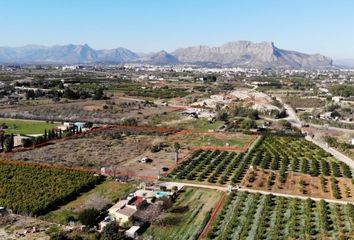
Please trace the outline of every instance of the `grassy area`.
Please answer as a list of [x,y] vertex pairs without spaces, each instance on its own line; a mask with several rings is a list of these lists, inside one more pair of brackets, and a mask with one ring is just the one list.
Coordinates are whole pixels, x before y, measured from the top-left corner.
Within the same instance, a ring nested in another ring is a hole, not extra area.
[[180,113],[181,112],[174,111],[176,112],[168,112],[150,117],[147,122],[147,125],[152,126],[161,125],[166,127],[170,127],[169,122],[177,121],[181,119],[182,117]]
[[143,239],[150,239],[151,236],[154,240],[165,239],[196,239],[203,229],[209,219],[212,209],[222,194],[221,192],[212,190],[187,187],[184,192],[180,194],[173,206],[169,211],[163,213],[159,218],[156,223],[153,223],[148,229],[143,236]]
[[178,125],[177,127],[189,129],[199,130],[203,131],[219,129],[218,128],[223,125],[223,123],[222,121],[218,121],[211,123],[206,119],[205,118],[201,118],[199,119],[191,119],[190,121],[186,121],[179,124]]
[[183,136],[183,140],[181,141],[187,141],[191,145],[194,147],[242,147],[247,143],[249,142],[252,136],[248,135],[241,134],[235,133],[237,134],[227,134],[219,133],[217,134],[187,134]]
[[46,128],[47,130],[55,128],[61,124],[59,123],[49,123],[42,121],[23,120],[13,119],[8,119],[0,118],[0,124],[4,124],[9,127],[4,131],[8,134],[12,134],[10,133],[17,134],[25,134],[23,135],[32,134],[43,134]]
[[66,224],[70,218],[76,219],[78,211],[82,209],[91,207],[100,208],[104,207],[109,204],[113,204],[119,200],[124,198],[136,188],[136,183],[120,183],[108,180],[100,184],[90,191],[82,195],[75,200],[67,204],[62,206],[56,210],[53,211],[42,217],[45,221],[46,220],[62,223],[60,224]]

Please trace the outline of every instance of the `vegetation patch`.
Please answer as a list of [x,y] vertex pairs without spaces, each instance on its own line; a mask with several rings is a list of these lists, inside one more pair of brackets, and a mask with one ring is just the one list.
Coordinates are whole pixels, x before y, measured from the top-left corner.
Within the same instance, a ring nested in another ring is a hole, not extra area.
[[30,215],[39,215],[47,212],[60,205],[64,204],[78,196],[81,193],[93,188],[101,179],[101,178],[91,173],[78,171],[44,167],[40,166],[33,166],[21,164],[0,163],[0,205],[11,209],[16,213]]
[[98,185],[93,189],[83,194],[78,198],[43,216],[43,219],[64,224],[68,224],[70,220],[77,220],[79,212],[84,209],[88,209],[93,208],[99,210],[105,209],[107,206],[112,205],[119,200],[124,198],[136,188],[136,183],[132,182],[128,183],[121,183],[113,181],[107,180]]
[[151,239],[152,236],[155,240],[174,239],[178,240],[193,239],[197,239],[203,230],[208,220],[209,220],[212,209],[222,194],[221,192],[212,190],[188,187],[183,189],[176,201],[170,209],[162,214],[148,229],[143,235],[143,239]]
[[41,121],[22,120],[16,119],[7,119],[1,118],[0,120],[0,124],[4,126],[5,126],[5,130],[6,134],[21,134],[25,135],[32,134],[43,134],[43,133],[47,128],[47,130],[55,128],[61,124],[59,123],[53,123]]
[[206,239],[281,239],[349,239],[353,237],[353,213],[354,205],[331,204],[322,200],[317,202],[310,199],[304,200],[293,198],[278,197],[271,195],[254,194],[246,192],[232,192],[227,199],[223,209],[220,213]]

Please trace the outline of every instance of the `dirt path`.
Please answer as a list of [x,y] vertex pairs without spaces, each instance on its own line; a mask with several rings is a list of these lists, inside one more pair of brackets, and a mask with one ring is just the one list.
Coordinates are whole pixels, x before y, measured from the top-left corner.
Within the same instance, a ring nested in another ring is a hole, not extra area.
[[303,199],[305,200],[309,198],[315,201],[325,200],[325,201],[330,203],[345,204],[353,204],[353,202],[339,200],[327,199],[322,198],[308,197],[296,195],[286,194],[270,192],[271,191],[265,191],[252,189],[246,188],[239,188],[238,191],[248,192],[252,193],[256,193],[267,194],[265,195],[271,194],[275,196],[284,197],[296,198]]
[[[246,188],[243,187],[238,189],[234,188],[232,189],[235,190],[246,192],[255,193],[267,194],[271,194],[275,196],[284,197],[307,199],[309,198],[315,201],[325,200],[325,201],[330,203],[347,204],[353,204],[353,202],[340,200],[327,199],[323,198],[309,197],[297,195],[289,194],[276,193],[268,191],[258,190]],[[201,188],[205,188],[223,191],[228,191],[228,187],[225,187],[213,185],[203,184],[188,183],[176,182],[168,182],[168,184],[180,186],[187,186]]]
[[226,187],[213,185],[203,184],[188,183],[180,182],[166,182],[163,184],[167,184],[173,186],[177,186],[181,187],[186,186],[190,187],[203,188],[211,189],[215,190],[226,191],[229,189],[225,186]]

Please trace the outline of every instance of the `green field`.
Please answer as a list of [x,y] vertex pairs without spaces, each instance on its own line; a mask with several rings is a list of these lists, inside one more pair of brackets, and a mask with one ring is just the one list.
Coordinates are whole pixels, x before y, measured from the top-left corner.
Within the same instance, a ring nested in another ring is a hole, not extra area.
[[61,124],[59,123],[49,123],[42,121],[23,120],[13,119],[8,119],[0,118],[0,124],[5,124],[8,128],[5,130],[6,134],[21,134],[25,135],[34,134],[43,134],[46,128],[48,130],[55,128]]
[[200,118],[202,119],[192,119],[189,121],[184,122],[178,125],[177,127],[189,129],[200,130],[202,131],[213,130],[217,129],[223,125],[223,122],[221,121],[216,121],[212,123],[210,123],[207,119],[203,118]]
[[157,240],[172,239],[176,240],[195,239],[199,236],[210,217],[212,209],[221,197],[222,193],[218,191],[186,187],[177,199],[172,208],[162,214],[157,221],[152,224],[141,238],[146,239],[153,239]]
[[252,137],[251,135],[237,134],[239,133],[231,134],[224,134],[220,133],[216,134],[209,133],[203,134],[196,134],[193,133],[189,134],[185,134],[181,140],[189,142],[192,146],[197,148],[206,147],[221,147],[240,148],[244,147],[251,139]]
[[63,224],[67,224],[69,219],[76,219],[78,214],[79,210],[87,208],[104,208],[109,204],[113,204],[119,200],[125,198],[129,193],[133,192],[136,188],[136,183],[121,183],[113,181],[108,180],[100,184],[90,191],[83,194],[79,197],[73,201],[51,212],[50,212],[42,217],[45,220],[56,222]]

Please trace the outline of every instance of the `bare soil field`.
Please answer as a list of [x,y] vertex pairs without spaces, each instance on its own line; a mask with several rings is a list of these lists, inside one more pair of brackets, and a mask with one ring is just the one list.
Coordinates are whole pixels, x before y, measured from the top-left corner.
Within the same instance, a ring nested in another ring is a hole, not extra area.
[[25,216],[11,214],[6,216],[1,217],[0,234],[0,239],[8,240],[12,239],[29,240],[49,240],[50,238],[45,232],[49,227],[54,224],[34,218]]
[[253,109],[256,109],[260,111],[276,109],[278,110],[279,108],[273,104],[273,100],[267,94],[260,92],[253,91],[248,89],[239,89],[241,90],[236,90],[229,93],[230,94],[225,94],[213,95],[208,98],[192,104],[195,106],[204,106],[208,107],[215,108],[217,104],[229,104],[234,101],[241,101],[248,105],[251,105]]
[[133,117],[140,120],[152,116],[175,111],[176,109],[165,106],[158,106],[152,103],[147,103],[143,102],[118,98],[114,98],[110,100],[104,100],[94,101],[90,100],[78,101],[62,101],[57,103],[51,102],[37,102],[39,103],[29,105],[23,104],[12,106],[7,105],[0,107],[0,116],[7,118],[16,118],[29,119],[44,120],[67,121],[86,121],[102,123],[118,123],[122,118]]
[[[241,183],[242,187],[279,193],[297,195],[311,197],[330,199],[335,199],[333,195],[333,190],[331,187],[331,177],[324,177],[325,181],[323,186],[322,186],[320,177],[314,177],[309,175],[298,173],[287,173],[287,175],[285,183],[281,183],[279,180],[279,173],[275,171],[265,170],[255,170],[249,169],[244,179]],[[354,202],[354,186],[352,183],[351,179],[343,178],[336,178],[341,198],[339,199],[341,200]],[[269,182],[269,177],[273,172],[274,176],[273,181]]]
[[[99,170],[104,167],[107,172],[113,172],[117,174],[122,174],[157,177],[164,167],[170,168],[175,162],[175,152],[171,141],[166,141],[166,137],[162,136],[136,135],[123,136],[118,139],[102,134],[97,134],[73,139],[69,139],[52,144],[26,151],[14,153],[7,156],[8,159],[61,166],[70,167]],[[152,159],[152,163],[140,163],[139,161],[145,157]],[[159,151],[151,151],[152,147],[164,143]],[[183,147],[180,151],[180,156],[184,155],[189,151]]]

